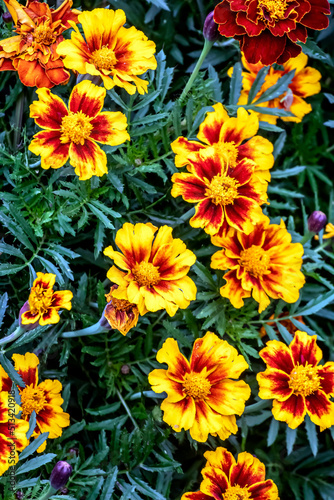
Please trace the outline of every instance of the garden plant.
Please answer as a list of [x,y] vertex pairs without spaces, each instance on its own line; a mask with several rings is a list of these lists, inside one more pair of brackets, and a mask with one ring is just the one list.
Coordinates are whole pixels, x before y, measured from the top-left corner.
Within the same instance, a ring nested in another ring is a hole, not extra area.
[[0,31],[0,500],[334,500],[334,195],[333,186],[334,22],[328,0],[129,0],[27,0],[1,0]]

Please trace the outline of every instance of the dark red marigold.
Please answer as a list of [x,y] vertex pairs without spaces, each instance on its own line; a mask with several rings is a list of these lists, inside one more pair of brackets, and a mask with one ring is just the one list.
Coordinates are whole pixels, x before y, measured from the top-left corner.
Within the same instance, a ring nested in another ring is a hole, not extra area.
[[318,31],[327,28],[329,21],[326,16],[330,14],[330,8],[327,0],[224,0],[216,6],[214,13],[214,21],[219,25],[218,29],[223,36],[232,37],[239,40],[241,49],[244,53],[246,60],[253,65],[259,62],[265,65],[270,65],[276,62],[282,64],[292,57],[296,57],[301,51],[301,47],[295,43],[299,41],[305,43],[307,39],[307,27]]

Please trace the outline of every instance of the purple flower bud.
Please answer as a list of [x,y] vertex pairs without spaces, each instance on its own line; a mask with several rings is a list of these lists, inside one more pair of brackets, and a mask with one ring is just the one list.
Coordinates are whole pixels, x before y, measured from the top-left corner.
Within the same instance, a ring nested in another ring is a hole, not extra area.
[[120,370],[123,375],[126,375],[130,373],[130,366],[126,364],[125,364],[121,366],[121,370]]
[[13,19],[10,13],[8,12],[4,12],[2,15],[3,20],[6,24],[7,23],[13,22]]
[[21,318],[22,314],[30,309],[29,301],[26,301],[19,311],[19,326],[25,329],[25,331],[30,331],[36,328],[39,324],[39,320],[37,318],[37,321],[33,323],[29,324],[22,324]]
[[325,214],[321,211],[314,211],[310,216],[308,219],[308,227],[309,231],[316,233],[320,232],[325,226],[327,222],[327,218]]
[[203,35],[205,39],[211,42],[213,42],[219,39],[220,35],[218,30],[218,26],[214,21],[213,19],[214,15],[214,11],[211,11],[207,16],[204,23],[203,30]]
[[59,461],[55,466],[52,471],[51,473],[50,480],[51,487],[57,490],[64,487],[66,484],[72,472],[72,466],[68,463],[65,461]]
[[23,500],[24,496],[24,493],[21,491],[17,491],[15,497],[16,495],[16,499],[19,500]]

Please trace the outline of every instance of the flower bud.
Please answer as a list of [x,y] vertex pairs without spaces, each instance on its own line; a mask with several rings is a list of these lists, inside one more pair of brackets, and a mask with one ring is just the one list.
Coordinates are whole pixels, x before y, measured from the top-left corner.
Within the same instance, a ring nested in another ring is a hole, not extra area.
[[13,22],[13,19],[10,13],[8,12],[4,12],[2,15],[3,20],[6,24],[7,23]]
[[123,375],[126,375],[130,373],[130,366],[126,364],[122,365],[120,370]]
[[118,289],[118,285],[114,285],[110,288],[110,292],[106,296],[108,303],[104,310],[104,311],[99,323],[105,328],[116,329],[125,336],[130,329],[137,325],[139,315],[138,306],[126,300],[117,298],[113,296],[113,292]]
[[39,326],[39,320],[37,319],[35,323],[26,324],[22,324],[21,318],[22,314],[30,309],[29,301],[26,301],[19,311],[19,323],[20,327],[24,329],[26,331],[30,331],[34,329],[38,326]]
[[21,491],[17,491],[15,495],[16,499],[19,500],[23,500],[24,496],[24,493]]
[[203,35],[205,39],[211,42],[213,42],[219,39],[220,35],[218,30],[218,26],[214,21],[213,19],[214,15],[214,11],[211,11],[207,16],[204,23],[203,30]]
[[309,231],[316,233],[320,232],[325,226],[327,222],[327,218],[325,214],[321,211],[314,211],[310,216],[308,219],[308,227]]
[[65,461],[59,461],[55,466],[52,471],[51,473],[50,480],[51,487],[57,490],[64,487],[66,484],[72,472],[72,466],[68,463]]

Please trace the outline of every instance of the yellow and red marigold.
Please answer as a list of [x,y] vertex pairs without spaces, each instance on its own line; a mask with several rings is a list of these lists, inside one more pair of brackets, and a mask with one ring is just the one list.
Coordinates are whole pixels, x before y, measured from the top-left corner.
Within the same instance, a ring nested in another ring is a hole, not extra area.
[[21,6],[16,0],[4,1],[16,26],[16,36],[0,41],[0,71],[16,70],[21,81],[26,86],[51,88],[55,85],[64,84],[69,80],[70,73],[64,69],[63,59],[57,52],[57,45],[64,40],[62,33],[70,27],[70,23],[77,23],[79,11],[70,9],[73,4],[72,0],[65,0],[56,11],[49,7],[47,3],[28,0],[26,7]]
[[[334,224],[332,223],[328,223],[325,228],[325,231],[322,237],[324,239],[329,239],[334,237]],[[319,236],[317,235],[316,235],[313,237],[317,240],[319,240]]]
[[125,13],[121,9],[115,10],[98,8],[90,12],[86,11],[81,13],[78,17],[83,29],[86,41],[82,36],[73,22],[72,26],[75,30],[71,36],[71,40],[67,40],[61,43],[56,51],[63,57],[65,66],[81,74],[88,74],[101,77],[106,88],[110,89],[116,86],[122,87],[130,94],[134,94],[137,89],[140,94],[147,92],[148,82],[138,77],[150,69],[156,69],[157,63],[154,56],[155,50],[155,43],[148,40],[145,35],[134,27],[128,28],[123,27],[126,21]]
[[224,0],[215,7],[214,20],[219,26],[219,31],[223,36],[236,38],[240,43],[240,47],[249,63],[254,64],[260,62],[265,65],[270,65],[274,63],[283,64],[291,57],[295,57],[301,52],[301,48],[296,42],[306,43],[307,37],[307,28],[318,30],[325,29],[329,23],[328,16],[330,12],[328,0]]
[[52,274],[37,272],[37,278],[34,280],[26,307],[22,308],[20,321],[22,325],[30,325],[39,323],[42,326],[50,324],[54,324],[58,322],[60,318],[58,313],[59,309],[64,308],[71,311],[71,301],[73,297],[72,292],[68,290],[54,291],[53,287],[55,283],[56,275]]
[[22,451],[29,443],[26,434],[29,429],[29,423],[20,418],[16,418],[15,415],[22,409],[15,402],[14,397],[8,392],[11,391],[12,383],[10,379],[5,381],[6,383],[1,384],[1,374],[3,370],[0,364],[0,448],[0,477],[11,465],[15,465],[18,461],[18,451]]
[[[254,101],[260,98],[264,92],[277,83],[280,77],[295,69],[295,74],[286,92],[276,98],[269,101],[260,103],[259,106],[264,107],[283,109],[289,111],[295,115],[290,117],[281,117],[283,121],[301,122],[304,116],[312,111],[312,107],[303,99],[309,96],[319,93],[321,89],[320,81],[321,73],[317,70],[311,67],[306,67],[308,58],[304,53],[300,53],[296,58],[292,58],[283,64],[283,70],[278,70],[271,67],[260,90],[254,98]],[[243,66],[248,71],[242,72],[243,82],[243,87],[238,104],[241,105],[247,104],[249,92],[256,78],[259,71],[265,66],[261,63],[253,64],[248,63],[243,54],[242,59]],[[258,113],[259,120],[274,124],[276,124],[278,118],[273,115]],[[228,72],[230,77],[232,68]]]
[[205,119],[200,126],[197,138],[202,142],[194,141],[190,141],[184,137],[180,137],[171,144],[171,148],[176,155],[175,160],[176,167],[189,166],[189,155],[207,148],[213,146],[218,154],[230,169],[236,168],[237,163],[245,159],[252,160],[255,164],[255,171],[260,181],[268,183],[271,179],[269,169],[274,165],[273,148],[272,143],[263,137],[255,135],[259,127],[259,122],[256,114],[252,111],[248,112],[243,108],[239,108],[237,112],[237,117],[230,117],[220,102],[213,106],[214,112],[208,112]]
[[334,403],[329,400],[334,396],[334,362],[328,362],[323,365],[319,365],[323,353],[316,343],[317,337],[298,330],[289,346],[281,342],[274,340],[267,342],[266,346],[259,354],[266,364],[267,369],[257,375],[260,390],[259,397],[263,399],[274,399],[272,411],[275,419],[287,423],[290,428],[295,429],[303,422],[307,413],[313,423],[320,426],[321,431],[334,425]]
[[149,374],[149,382],[156,393],[166,392],[168,397],[162,402],[161,408],[164,412],[163,420],[179,433],[182,429],[189,430],[192,438],[200,442],[205,442],[210,434],[217,435],[224,440],[238,431],[235,414],[241,415],[245,407],[245,403],[250,396],[250,387],[243,381],[237,380],[248,365],[243,356],[238,354],[237,350],[225,341],[220,339],[213,332],[207,332],[203,338],[197,339],[194,343],[190,363],[180,352],[176,340],[168,338],[158,352],[157,357],[158,363],[167,363],[168,369],[156,369]]
[[202,471],[203,480],[200,486],[200,491],[185,493],[180,500],[279,500],[279,495],[277,487],[271,479],[265,480],[265,465],[253,455],[247,452],[243,452],[239,454],[236,461],[233,456],[226,448],[219,447],[214,451],[208,451],[203,454],[207,461]]
[[230,167],[219,154],[214,147],[210,147],[188,155],[188,169],[190,173],[177,173],[172,176],[173,187],[171,193],[172,197],[182,196],[185,201],[192,203],[196,203],[195,214],[189,222],[192,227],[202,227],[208,234],[215,235],[222,226],[232,227],[248,234],[253,230],[255,224],[264,218],[260,205],[267,201],[267,183],[261,183],[254,174],[255,162],[245,158],[237,162],[234,167]]
[[[28,422],[33,411],[36,413],[36,426],[32,435],[34,438],[45,432],[49,432],[48,439],[54,439],[62,435],[62,429],[70,424],[70,418],[69,414],[64,412],[61,406],[63,402],[60,393],[62,389],[62,385],[60,381],[47,379],[38,384],[38,370],[39,358],[34,354],[29,352],[24,355],[17,354],[13,354],[12,358],[14,362],[15,369],[19,374],[25,384],[24,388],[18,388],[21,400],[21,407],[22,411],[21,418]],[[0,365],[0,383],[7,386],[12,383],[6,373]],[[46,440],[36,451],[43,452],[46,446]]]
[[110,246],[104,250],[104,254],[114,260],[115,265],[108,271],[107,278],[119,287],[112,292],[112,296],[118,299],[125,300],[137,305],[139,314],[143,315],[149,311],[154,312],[165,308],[170,317],[174,315],[179,308],[183,309],[187,308],[191,300],[195,300],[197,290],[195,284],[187,275],[190,268],[196,261],[196,255],[187,248],[183,241],[172,237],[172,227],[164,226],[158,228],[149,223],[139,223],[134,225],[126,222],[116,235],[115,242],[121,252],[116,251]]
[[302,264],[303,246],[299,243],[291,243],[291,236],[288,232],[283,221],[278,225],[274,224],[270,225],[267,219],[255,226],[254,231],[248,235],[231,229],[226,234],[213,236],[212,243],[223,248],[212,256],[211,266],[213,269],[230,270],[223,276],[227,283],[220,290],[221,295],[229,299],[234,307],[238,308],[242,307],[244,303],[243,299],[252,296],[259,304],[259,312],[263,311],[270,303],[269,297],[276,299],[282,299],[286,302],[293,303],[299,299],[299,290],[305,283],[304,275],[300,271]]
[[106,154],[97,144],[97,142],[113,146],[120,145],[131,138],[126,130],[127,126],[126,116],[120,112],[101,112],[106,94],[106,89],[94,85],[90,80],[84,80],[74,87],[69,98],[69,110],[62,100],[47,89],[40,89],[36,91],[40,101],[34,101],[30,107],[30,116],[35,119],[36,124],[45,129],[34,136],[29,148],[34,154],[41,156],[41,166],[45,169],[53,168],[57,169],[64,165],[69,158],[80,180],[90,179],[93,175],[101,176],[108,172]]
[[126,335],[129,331],[131,329],[136,326],[138,321],[139,315],[138,307],[127,300],[117,298],[113,296],[113,291],[118,289],[118,285],[113,285],[110,289],[109,293],[105,295],[108,303],[105,309],[103,314],[105,319],[111,328],[116,329],[123,335]]

